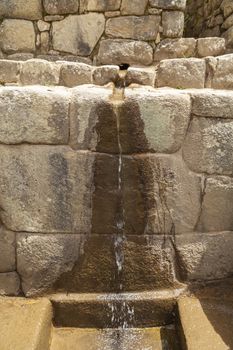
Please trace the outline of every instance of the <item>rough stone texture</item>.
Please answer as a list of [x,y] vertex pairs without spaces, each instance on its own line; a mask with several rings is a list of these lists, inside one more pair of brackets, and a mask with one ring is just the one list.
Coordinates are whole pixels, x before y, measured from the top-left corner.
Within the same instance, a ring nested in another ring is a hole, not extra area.
[[88,5],[87,7],[88,11],[95,11],[100,12],[111,11],[115,11],[120,9],[121,0],[88,0]]
[[78,63],[68,62],[69,63],[64,63],[61,65],[60,74],[60,85],[71,87],[78,86],[76,85],[88,84],[92,83],[92,74],[93,68],[90,66],[86,64],[82,63]]
[[113,65],[103,65],[105,66],[96,67],[93,72],[93,83],[101,86],[106,84],[110,82],[114,82],[115,83],[118,81],[119,77],[119,66]]
[[202,173],[202,172],[210,174],[220,174],[233,175],[232,163],[233,161],[233,119],[209,118],[202,118],[198,117],[192,119],[183,149],[184,158],[190,168],[194,171]]
[[92,168],[94,156],[84,153],[79,153],[72,151],[69,147],[55,146],[37,146],[23,145],[21,146],[0,146],[0,158],[1,163],[0,176],[0,186],[1,194],[0,205],[2,209],[1,214],[1,218],[6,227],[10,228],[14,231],[39,232],[76,232],[83,233],[90,232],[91,224],[91,212],[92,176]]
[[233,27],[230,28],[222,34],[222,35],[226,42],[226,46],[230,48],[232,48],[233,42]]
[[7,53],[13,53],[18,51],[31,52],[35,51],[35,33],[33,23],[29,21],[13,19],[4,19],[0,27],[0,46],[3,51]]
[[14,271],[15,269],[15,235],[13,232],[6,230],[2,225],[0,228],[0,273]]
[[[46,292],[59,290],[69,292],[109,292],[119,290],[119,280],[121,280],[124,290],[133,291],[152,290],[156,288],[170,287],[177,284],[175,273],[174,260],[174,253],[171,245],[169,241],[164,242],[164,238],[159,236],[143,237],[134,236],[126,238],[122,243],[122,252],[124,256],[124,264],[121,276],[118,276],[115,254],[114,253],[115,236],[109,235],[105,236],[91,235],[92,236],[68,235],[34,235],[27,234],[18,236],[18,247],[17,251],[18,267],[22,280],[22,287],[24,292],[27,296],[31,296]],[[30,263],[30,269],[27,268]]]
[[216,63],[216,67],[213,74],[212,83],[212,87],[215,89],[233,89],[233,54],[229,54],[224,56],[218,57]]
[[[227,177],[216,177],[214,178],[209,178],[206,180],[206,184],[203,201],[201,214],[198,226],[198,230],[204,232],[214,231],[215,232],[220,231],[224,231],[233,230],[232,206],[233,204],[233,182],[231,178]],[[225,255],[225,251],[223,248],[222,251]]]
[[122,0],[121,9],[121,14],[124,15],[143,15],[145,12],[146,7],[148,2],[148,0],[133,0],[135,1]]
[[19,294],[20,290],[20,280],[17,273],[15,272],[10,272],[6,273],[0,273],[0,295],[12,296],[16,296]]
[[157,36],[159,30],[160,16],[143,16],[139,17],[133,16],[127,16],[123,17],[119,17],[113,18],[108,19],[106,23],[106,27],[105,31],[108,36],[113,37],[119,38],[139,40],[143,40],[148,41],[155,40]]
[[18,81],[21,64],[20,62],[14,61],[4,60],[0,60],[0,82],[1,84],[10,83],[17,83]]
[[172,38],[181,37],[183,33],[184,25],[184,16],[183,12],[177,11],[165,11],[162,13],[162,17],[163,35],[166,37]]
[[122,40],[114,40],[108,39],[100,41],[100,45],[99,52],[97,58],[99,64],[120,64],[124,63],[131,64],[146,65],[146,66],[151,64],[153,59],[153,49],[149,44],[142,41]]
[[161,42],[156,48],[154,55],[154,61],[158,61],[166,59],[179,58],[184,58],[195,57],[196,44],[196,40],[193,38],[182,38],[178,39],[166,39]]
[[127,74],[125,79],[126,83],[126,87],[127,86],[134,83],[141,85],[146,85],[153,86],[155,85],[156,73],[155,69],[154,67],[144,68],[129,67],[127,71]]
[[43,87],[28,87],[22,88],[9,87],[0,89],[0,116],[1,120],[0,129],[0,143],[15,144],[24,142],[33,143],[63,144],[68,142],[69,129],[68,110],[69,106],[66,92],[60,91],[50,91]]
[[18,18],[32,20],[36,20],[41,18],[42,16],[42,11],[41,0],[30,0],[30,4],[25,2],[24,0],[1,0],[0,5],[0,17]]
[[212,56],[216,56],[224,54],[226,49],[225,44],[225,39],[221,38],[201,38],[197,40],[197,46],[198,56],[201,57]]
[[32,59],[27,61],[22,64],[20,75],[20,81],[22,85],[58,85],[59,81],[60,69],[60,67],[57,63],[56,65],[49,62],[45,60],[36,59]]
[[55,50],[62,51],[82,56],[86,56],[90,55],[100,38],[104,31],[105,21],[103,14],[89,13],[89,14],[77,16],[76,15],[67,17],[63,20],[58,22],[54,22],[52,26],[53,43],[53,47]]
[[174,59],[161,61],[159,67],[158,66],[157,81],[158,87],[169,86],[175,88],[204,88],[205,80],[205,61],[201,59],[192,58],[190,59]]
[[62,14],[76,13],[78,11],[79,7],[79,0],[43,0],[44,7],[46,12],[51,15]]
[[183,273],[183,278],[188,281],[199,280],[205,280],[203,281],[221,279],[232,276],[233,262],[232,250],[233,248],[233,236],[231,232],[224,232],[226,233],[199,234],[196,233],[192,235],[184,235],[176,237],[176,248]]
[[149,2],[150,6],[155,7],[156,7],[169,10],[185,10],[186,0],[149,0]]
[[49,31],[50,27],[50,23],[48,23],[42,20],[40,20],[37,22],[37,26],[39,30],[39,31],[43,32],[44,31]]

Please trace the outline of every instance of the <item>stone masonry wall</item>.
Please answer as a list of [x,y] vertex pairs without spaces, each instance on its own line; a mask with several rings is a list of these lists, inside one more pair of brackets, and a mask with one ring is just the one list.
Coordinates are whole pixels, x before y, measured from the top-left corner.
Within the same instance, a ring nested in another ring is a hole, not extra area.
[[60,57],[67,60],[76,60],[87,63],[102,64],[116,64],[125,63],[147,65],[153,63],[153,52],[158,44],[165,39],[174,39],[182,37],[184,26],[184,13],[186,0],[52,0],[31,0],[26,2],[21,0],[1,0],[0,5],[0,48],[2,58],[21,59],[36,57],[56,60]]
[[189,37],[222,37],[226,39],[226,43],[228,48],[233,49],[233,4],[232,0],[188,0],[187,3],[186,14],[185,35]]

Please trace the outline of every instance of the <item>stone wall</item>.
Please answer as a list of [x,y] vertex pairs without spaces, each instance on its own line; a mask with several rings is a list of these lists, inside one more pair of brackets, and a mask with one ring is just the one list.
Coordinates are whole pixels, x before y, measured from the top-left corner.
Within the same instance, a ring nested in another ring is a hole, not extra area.
[[227,47],[233,48],[233,4],[231,0],[187,0],[186,16],[185,35],[189,37],[218,37],[222,36],[226,39]]
[[[233,145],[233,91],[200,89],[193,90],[167,89],[133,86],[125,89],[124,96],[118,95],[112,85],[106,87],[83,85],[75,88],[35,86],[9,86],[0,88],[0,216],[1,220],[0,241],[0,293],[4,295],[34,295],[57,292],[119,292],[119,270],[122,286],[120,291],[139,291],[178,287],[184,283],[205,282],[230,277],[233,272],[233,221],[232,217],[233,197],[232,165]],[[121,258],[122,270],[117,266]]]
[[151,64],[153,60],[153,51],[160,42],[168,38],[173,39],[182,37],[184,25],[184,13],[186,0],[74,0],[31,0],[27,2],[20,0],[2,0],[0,6],[0,46],[2,58],[25,59],[34,57],[47,58],[57,60],[59,56],[67,60],[76,60],[87,63],[102,64],[116,64],[125,63],[147,65]]

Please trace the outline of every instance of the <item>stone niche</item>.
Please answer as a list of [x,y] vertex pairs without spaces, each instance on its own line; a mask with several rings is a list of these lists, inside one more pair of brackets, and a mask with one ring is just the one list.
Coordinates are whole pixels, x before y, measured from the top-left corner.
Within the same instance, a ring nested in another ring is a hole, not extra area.
[[182,37],[184,28],[184,15],[186,0],[108,0],[33,0],[26,3],[22,0],[3,0],[0,4],[0,44],[1,56],[5,58],[15,58],[26,59],[34,57],[51,59],[55,60],[60,59],[76,60],[87,63],[109,64],[126,63],[140,65],[150,65],[153,61],[153,54],[157,46],[166,39],[173,40]]

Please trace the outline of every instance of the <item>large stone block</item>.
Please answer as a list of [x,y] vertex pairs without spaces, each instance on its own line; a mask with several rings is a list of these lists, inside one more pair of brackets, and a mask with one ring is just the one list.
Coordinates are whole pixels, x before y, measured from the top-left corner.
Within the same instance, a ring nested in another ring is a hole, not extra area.
[[3,51],[10,54],[19,51],[27,52],[31,52],[35,51],[35,34],[34,27],[32,22],[23,20],[15,19],[4,19],[0,27],[0,46]]
[[105,31],[108,36],[113,37],[127,39],[141,40],[148,41],[155,40],[157,36],[159,29],[160,20],[160,16],[143,16],[139,17],[133,16],[127,16],[123,17],[119,17],[113,18],[108,19],[106,23],[106,27]]
[[212,88],[217,89],[233,89],[233,54],[228,54],[230,55],[226,55],[218,57],[217,56],[216,68],[215,68],[212,80]]
[[162,19],[163,35],[166,37],[173,38],[182,37],[184,28],[184,13],[179,11],[164,11],[162,14]]
[[23,0],[1,0],[0,5],[0,17],[17,18],[25,19],[34,20],[40,19],[42,16],[42,11],[41,0],[29,0],[31,1],[25,3],[25,1]]
[[202,281],[223,279],[232,276],[233,270],[233,257],[232,253],[233,245],[233,236],[232,232],[226,232],[222,233],[202,234],[185,235],[179,236],[176,239],[176,250],[178,254],[181,271],[183,271],[183,276],[184,280],[193,281],[199,280]]
[[204,189],[204,194],[201,213],[199,223],[197,227],[199,231],[203,232],[207,232],[214,231],[212,232],[223,231],[233,231],[233,219],[232,215],[233,197],[233,179],[226,177],[218,177],[206,179],[206,185]]
[[121,14],[124,15],[143,15],[145,12],[148,1],[149,0],[132,0],[130,1],[126,0],[122,0],[121,9]]
[[156,48],[154,55],[154,61],[160,61],[166,59],[195,57],[196,44],[196,40],[193,38],[181,38],[179,39],[164,39]]
[[184,58],[182,59],[174,59],[161,61],[158,68],[157,81],[158,87],[168,86],[175,88],[204,88],[205,82],[205,74],[206,68],[205,61],[201,59],[193,58]]
[[59,81],[60,69],[60,65],[40,59],[31,59],[33,60],[28,60],[22,64],[21,70],[20,73],[20,81],[22,85],[58,85]]
[[132,65],[146,65],[146,66],[151,64],[153,59],[153,49],[149,44],[142,41],[122,40],[116,40],[109,39],[100,41],[100,46],[98,55],[97,59],[99,64],[114,64],[118,65],[124,63]]
[[196,172],[214,174],[232,175],[233,173],[232,165],[233,159],[233,119],[213,118],[204,118],[198,117],[192,119],[187,136],[184,143],[183,152],[184,158],[190,169]]
[[49,14],[53,15],[62,14],[76,13],[78,11],[79,7],[79,0],[43,0],[43,4],[46,12]]
[[21,65],[21,62],[14,61],[10,60],[0,60],[0,82],[1,84],[16,83],[18,82]]
[[87,6],[88,11],[103,12],[110,11],[115,11],[120,9],[121,0],[88,0],[87,5]]
[[0,228],[0,273],[14,271],[15,269],[16,256],[15,247],[15,235],[16,234],[11,231],[6,230],[2,225]]
[[185,10],[186,2],[186,0],[149,0],[149,3],[151,7],[162,8],[162,9],[173,10]]
[[62,63],[60,71],[60,79],[59,84],[65,86],[70,87],[74,87],[80,85],[86,84],[90,84],[92,81],[92,73],[93,69],[92,66],[87,65],[87,64],[75,62],[69,62],[65,63]]
[[93,189],[92,186],[92,169],[94,158],[91,154],[73,152],[69,147],[59,146],[37,146],[23,145],[21,146],[0,146],[1,151],[0,156],[1,167],[0,172],[0,185],[1,197],[0,201],[1,211],[1,218],[7,227],[15,231],[38,232],[76,232],[83,233],[90,232],[91,228],[91,197]]
[[68,93],[62,90],[51,91],[43,87],[9,87],[0,89],[0,116],[1,120],[0,129],[0,143],[15,144],[24,142],[31,143],[63,144],[68,142],[69,132],[69,119],[68,115],[69,107],[69,97]]
[[15,296],[19,295],[20,289],[20,280],[18,274],[15,272],[10,272],[6,273],[0,273],[0,295],[9,296]]
[[87,56],[91,54],[97,43],[101,37],[104,31],[105,23],[105,18],[103,14],[93,13],[82,15],[77,16],[75,15],[66,17],[63,21],[53,22],[52,26],[53,46],[54,50],[66,52],[82,56]]
[[[159,236],[143,237],[133,236],[125,238],[121,236],[105,235],[100,236],[96,235],[62,235],[18,234],[17,252],[18,268],[22,281],[22,289],[27,296],[32,296],[48,292],[62,291],[70,293],[77,292],[109,292],[154,290],[156,288],[168,288],[178,284],[176,276],[174,260],[174,252],[171,244],[169,240]],[[119,260],[121,264],[119,269]]]
[[199,57],[216,56],[223,55],[225,52],[226,48],[225,43],[225,39],[223,38],[214,38],[209,37],[207,38],[199,38],[197,41],[197,49],[198,55]]

